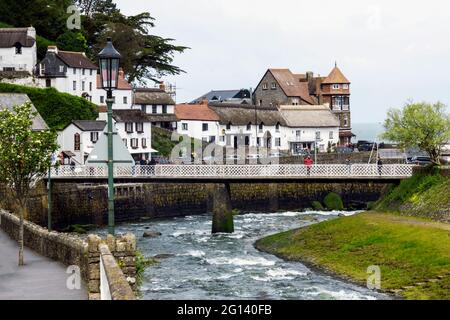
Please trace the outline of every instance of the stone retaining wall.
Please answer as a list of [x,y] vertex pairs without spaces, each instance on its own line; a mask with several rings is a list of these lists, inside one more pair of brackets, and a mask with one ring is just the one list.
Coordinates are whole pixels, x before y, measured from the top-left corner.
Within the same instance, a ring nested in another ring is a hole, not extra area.
[[[79,266],[82,278],[86,281],[89,299],[100,299],[100,257],[104,256],[104,265],[112,298],[117,299],[133,299],[132,289],[136,290],[136,240],[134,235],[126,235],[118,237],[109,236],[104,240],[94,235],[88,236],[88,241],[76,236],[57,232],[51,232],[29,221],[24,221],[24,245],[41,255],[62,263],[67,266]],[[18,240],[20,222],[18,217],[6,211],[0,209],[0,228],[14,240]],[[122,268],[121,272],[117,268]]]

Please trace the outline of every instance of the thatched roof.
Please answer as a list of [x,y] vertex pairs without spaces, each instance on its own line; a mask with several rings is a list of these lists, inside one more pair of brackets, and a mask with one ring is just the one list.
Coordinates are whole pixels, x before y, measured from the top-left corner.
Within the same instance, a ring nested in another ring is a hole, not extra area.
[[331,111],[328,106],[320,105],[300,105],[298,106],[280,106],[280,112],[282,116],[285,120],[287,126],[295,128],[303,127],[308,128],[331,127],[339,127],[340,125],[339,121],[335,115]]
[[142,89],[140,88],[136,90],[134,99],[134,103],[140,105],[175,105],[175,103],[171,96],[166,92],[160,89],[146,89],[148,88]]
[[230,123],[233,125],[242,125],[255,124],[259,124],[263,123],[267,126],[275,126],[278,122],[281,126],[285,124],[285,122],[277,108],[264,108],[257,106],[255,111],[255,105],[245,105],[239,104],[235,105],[231,104],[210,104],[210,108],[214,110],[219,117],[220,124],[225,125]]

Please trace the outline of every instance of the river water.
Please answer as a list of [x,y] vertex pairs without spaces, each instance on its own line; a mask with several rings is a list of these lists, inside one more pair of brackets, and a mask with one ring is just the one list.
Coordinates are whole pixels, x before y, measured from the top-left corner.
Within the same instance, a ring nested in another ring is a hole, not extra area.
[[[117,229],[118,233],[130,232],[136,234],[139,248],[147,258],[157,255],[166,255],[158,264],[147,269],[141,290],[143,294],[143,299],[190,299],[213,299],[217,300],[240,299],[367,299],[388,299],[389,297],[352,284],[341,281],[309,269],[301,263],[286,262],[274,256],[257,251],[253,245],[256,240],[265,236],[337,217],[338,212],[329,213],[307,212],[288,212],[268,214],[250,214],[235,216],[235,234],[227,234],[211,235],[211,216],[204,215],[175,218],[120,225]],[[159,231],[163,235],[157,238],[142,238],[144,231]]]

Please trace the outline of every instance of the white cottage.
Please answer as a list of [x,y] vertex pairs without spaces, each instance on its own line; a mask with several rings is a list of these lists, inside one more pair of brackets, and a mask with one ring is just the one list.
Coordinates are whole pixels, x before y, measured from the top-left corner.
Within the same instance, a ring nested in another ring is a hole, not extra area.
[[59,146],[59,153],[63,155],[64,163],[62,164],[69,164],[72,162],[77,165],[84,165],[89,155],[102,134],[106,131],[106,121],[100,121],[78,120],[71,123],[62,130],[58,132],[58,137],[57,141]]
[[36,36],[36,30],[32,27],[27,28],[4,28],[0,29],[0,72],[25,72],[31,75],[36,64],[37,55]]
[[175,108],[175,114],[178,119],[177,132],[181,135],[189,136],[189,137],[209,143],[214,143],[218,141],[219,133],[219,116],[206,104],[178,104]]
[[[114,100],[113,109],[118,110],[127,110],[131,109],[134,103],[133,90],[131,85],[126,81],[124,71],[120,68],[118,79],[118,87],[113,92],[113,98]],[[96,75],[96,89],[93,95],[92,102],[100,106],[106,106],[106,92],[101,86],[101,79],[100,75]]]

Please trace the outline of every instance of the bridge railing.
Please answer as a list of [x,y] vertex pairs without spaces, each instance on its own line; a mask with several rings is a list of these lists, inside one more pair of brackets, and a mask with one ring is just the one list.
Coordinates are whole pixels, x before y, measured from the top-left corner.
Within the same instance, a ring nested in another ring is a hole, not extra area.
[[[392,164],[379,166],[375,164],[362,164],[342,165],[336,164],[305,166],[305,165],[287,164],[285,165],[178,165],[134,166],[124,166],[116,165],[114,168],[114,177],[119,178],[146,177],[165,178],[243,178],[308,177],[339,177],[343,178],[348,177],[407,177],[412,176],[414,165]],[[74,177],[84,178],[107,177],[108,173],[107,167],[101,166],[59,166],[61,167],[52,169],[52,178],[67,178]]]

